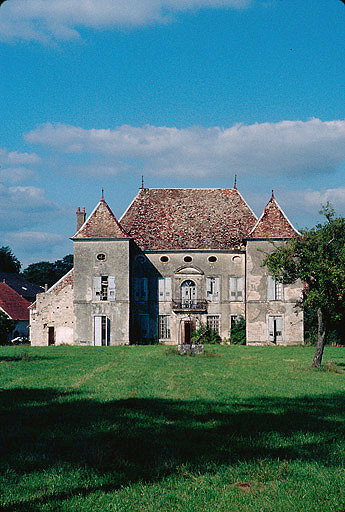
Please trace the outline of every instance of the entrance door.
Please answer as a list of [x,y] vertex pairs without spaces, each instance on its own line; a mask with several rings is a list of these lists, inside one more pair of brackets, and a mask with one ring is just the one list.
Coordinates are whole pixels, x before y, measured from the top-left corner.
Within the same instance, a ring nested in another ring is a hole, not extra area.
[[194,282],[191,280],[185,280],[181,285],[181,297],[182,305],[186,307],[190,307],[194,304],[196,303],[197,294],[196,290],[196,286]]
[[191,339],[194,328],[193,327],[193,322],[191,321],[185,321],[184,324],[184,344],[189,344],[191,343]]
[[55,331],[54,327],[48,327],[48,345],[54,345],[55,343]]
[[105,316],[94,316],[94,346],[106,346],[110,344],[110,323],[109,319]]
[[280,341],[282,341],[282,316],[270,316],[269,319],[269,341],[276,343]]

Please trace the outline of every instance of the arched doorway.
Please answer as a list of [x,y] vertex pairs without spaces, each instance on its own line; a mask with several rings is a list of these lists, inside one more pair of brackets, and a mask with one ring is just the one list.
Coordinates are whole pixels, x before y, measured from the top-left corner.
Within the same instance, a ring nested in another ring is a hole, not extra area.
[[181,298],[182,306],[185,307],[192,307],[192,305],[196,303],[197,295],[197,291],[195,283],[191,280],[189,279],[187,280],[186,280],[182,283],[180,288],[181,292]]

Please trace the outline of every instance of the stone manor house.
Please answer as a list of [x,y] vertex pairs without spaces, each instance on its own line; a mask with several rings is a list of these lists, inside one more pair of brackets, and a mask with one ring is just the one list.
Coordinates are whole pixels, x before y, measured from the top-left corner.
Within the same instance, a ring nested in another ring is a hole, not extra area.
[[103,196],[87,220],[84,208],[77,211],[77,230],[72,238],[74,245],[74,268],[46,292],[38,294],[36,302],[31,306],[30,333],[32,345],[79,344],[102,346],[132,343],[141,340],[155,339],[165,343],[190,343],[192,332],[202,323],[219,333],[222,338],[228,338],[232,327],[240,316],[246,319],[246,344],[303,344],[303,313],[294,307],[301,296],[302,284],[284,285],[274,280],[262,265],[264,258],[275,246],[298,234],[277,203],[273,194],[259,219],[255,215],[234,185],[232,189],[149,189],[143,187],[118,222]]

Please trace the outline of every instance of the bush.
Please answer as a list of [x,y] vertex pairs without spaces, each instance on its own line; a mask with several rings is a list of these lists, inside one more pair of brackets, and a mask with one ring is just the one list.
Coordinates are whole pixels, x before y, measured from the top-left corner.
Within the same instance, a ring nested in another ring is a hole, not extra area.
[[235,344],[244,345],[246,344],[246,323],[243,317],[239,316],[235,322],[234,325],[232,325],[230,333],[230,340],[231,344]]
[[217,332],[211,329],[207,329],[207,327],[202,323],[201,323],[198,329],[197,329],[192,333],[192,337],[191,339],[192,343],[199,342],[197,343],[212,344],[218,344],[222,342],[221,338]]
[[9,340],[9,335],[13,330],[15,326],[15,322],[7,316],[4,312],[0,311],[0,345],[6,345],[10,343]]

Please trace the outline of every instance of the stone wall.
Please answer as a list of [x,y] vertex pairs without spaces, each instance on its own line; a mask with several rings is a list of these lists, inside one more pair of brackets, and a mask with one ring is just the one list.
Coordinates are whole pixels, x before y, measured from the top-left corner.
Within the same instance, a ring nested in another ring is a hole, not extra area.
[[56,345],[63,344],[74,344],[74,338],[73,332],[75,323],[75,317],[73,309],[73,271],[70,272],[46,292],[41,293],[37,295],[35,303],[30,308],[30,341],[33,346],[47,346],[49,337],[49,328],[54,328],[54,340]]
[[296,303],[302,298],[302,282],[297,282],[290,285],[284,285],[283,290],[283,300],[268,300],[268,273],[267,268],[263,267],[263,262],[267,254],[271,253],[280,244],[285,242],[277,240],[275,241],[261,240],[248,240],[247,245],[246,290],[246,316],[247,344],[265,344],[270,343],[269,330],[269,317],[282,316],[282,340],[277,341],[277,344],[285,345],[292,344],[303,344],[303,312],[296,308]]

